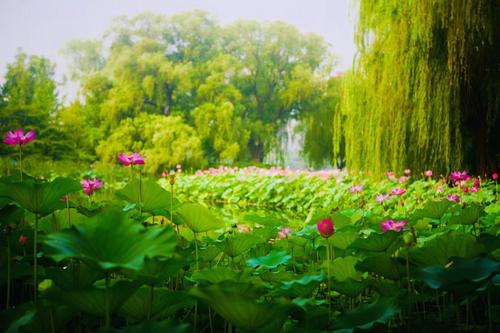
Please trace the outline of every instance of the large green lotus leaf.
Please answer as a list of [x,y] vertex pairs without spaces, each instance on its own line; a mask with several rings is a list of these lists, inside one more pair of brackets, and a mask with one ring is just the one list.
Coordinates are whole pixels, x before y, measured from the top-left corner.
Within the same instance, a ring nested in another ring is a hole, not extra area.
[[[22,327],[21,332],[28,333],[51,332],[52,328],[52,323],[54,326],[54,331],[59,332],[63,331],[68,322],[75,316],[75,311],[64,305],[55,306],[39,302],[36,306],[36,314],[29,323]],[[46,319],[52,317],[52,322]]]
[[364,280],[373,290],[383,297],[395,298],[402,295],[407,293],[407,290],[402,288],[400,281],[394,281],[387,279],[379,279],[370,277],[370,278]]
[[[11,269],[11,281],[24,278],[25,279],[33,274],[33,266],[29,263],[25,261],[21,261],[23,262],[17,262],[12,264]],[[0,275],[0,284],[2,285],[6,283],[7,283],[7,274],[1,274]],[[2,273],[3,273],[4,268],[2,266]]]
[[261,268],[273,269],[281,265],[286,265],[292,257],[288,252],[284,250],[275,249],[268,253],[267,255],[255,258],[252,258],[247,261],[248,266],[254,268],[263,267]]
[[479,258],[466,259],[462,258],[454,258],[452,264],[445,267],[439,265],[435,265],[418,270],[418,277],[425,281],[429,287],[435,289],[451,287],[457,284],[462,289],[465,285],[476,283],[481,283],[491,278],[495,275],[500,273],[500,262],[481,257]]
[[399,309],[395,303],[395,300],[390,298],[385,299],[381,298],[370,304],[363,304],[351,311],[338,317],[333,324],[333,329],[338,330],[370,329],[377,323],[385,323],[395,314],[399,312]]
[[254,247],[261,242],[260,238],[256,236],[251,233],[239,233],[227,237],[223,240],[215,244],[229,257],[236,257],[242,254],[250,249]]
[[205,287],[196,287],[190,290],[190,294],[205,301],[210,306],[220,315],[238,328],[247,331],[262,331],[260,329],[274,321],[284,322],[285,317],[284,307],[270,302],[260,303],[252,296],[248,295],[243,291],[239,291],[237,285],[231,286],[231,284],[216,284]]
[[198,282],[204,281],[213,284],[225,281],[236,281],[240,280],[241,272],[236,271],[227,267],[222,266],[218,266],[213,268],[209,268],[196,272],[191,276],[191,280]]
[[[318,222],[323,219],[327,217],[330,217],[331,214],[329,210],[321,208],[315,208],[310,210],[308,215],[306,219],[306,224],[308,225],[312,225],[315,227]],[[317,228],[316,231],[317,233]]]
[[277,270],[279,271],[262,271],[259,273],[259,277],[264,281],[275,283],[279,283],[285,281],[293,280],[297,277],[296,276],[293,272],[289,271],[281,270]]
[[371,252],[382,252],[393,253],[402,243],[401,235],[395,231],[389,231],[382,233],[377,233],[373,232],[369,234],[367,238],[358,238],[351,244],[349,248],[354,249]]
[[[64,304],[76,310],[92,315],[100,317],[105,317],[106,292],[107,293],[104,283],[97,283],[93,286],[72,290],[62,290],[58,288],[51,288],[44,293],[45,297],[57,304]],[[136,290],[139,286],[138,282],[133,282],[124,280],[120,280],[111,285],[108,292],[109,293],[110,309],[111,313],[115,313]]]
[[108,270],[123,268],[133,270],[140,270],[146,257],[171,257],[177,242],[177,236],[170,227],[155,226],[147,228],[128,218],[119,208],[111,207],[85,222],[60,232],[47,235],[43,241],[45,245],[45,254],[57,261],[72,258],[78,258],[99,269]]
[[288,281],[284,281],[280,284],[279,289],[282,293],[288,296],[297,297],[304,297],[311,296],[312,292],[316,289],[323,280],[325,280],[325,274],[322,273],[318,275],[307,275]]
[[[171,194],[154,181],[149,179],[143,179],[141,185],[138,179],[135,179],[130,182],[122,189],[116,192],[116,196],[122,199],[134,204],[138,207],[142,204],[142,209],[142,210],[153,214],[163,212],[165,209],[170,210],[171,200],[172,199]],[[179,204],[179,201],[174,198],[173,205],[174,210]],[[142,203],[140,199],[140,185],[142,188]]]
[[49,233],[56,232],[68,228],[72,225],[81,223],[89,219],[84,215],[79,213],[77,209],[71,208],[69,210],[69,220],[68,217],[68,209],[62,209],[51,214],[47,216],[40,220],[39,226],[39,230],[43,231],[48,234]]
[[156,284],[176,275],[182,270],[182,268],[190,263],[189,258],[184,258],[175,253],[173,257],[166,259],[157,257],[155,258],[150,258],[146,257],[143,265],[140,271],[125,271],[132,278],[146,284]]
[[118,333],[171,333],[186,333],[192,331],[190,324],[182,323],[178,323],[174,321],[169,320],[157,322],[151,321],[142,323],[137,325],[131,326],[118,330],[114,330],[113,332]]
[[465,234],[454,231],[449,231],[430,238],[418,246],[410,249],[409,254],[410,260],[422,267],[425,267],[435,265],[440,265],[444,266],[449,262],[451,257],[455,257],[472,258],[484,252],[484,248],[480,243],[476,241],[475,237],[469,234]]
[[500,249],[500,234],[495,235],[484,233],[479,236],[478,240],[484,247],[487,252],[492,252],[498,249]]
[[24,210],[21,208],[15,205],[4,205],[0,210],[0,226],[4,226],[11,224],[15,224],[19,222],[22,218],[24,215]]
[[405,273],[404,266],[400,264],[397,258],[392,257],[384,253],[380,253],[368,257],[364,259],[356,265],[356,269],[362,272],[367,272],[376,274],[392,280],[397,280]]
[[52,280],[58,288],[65,290],[72,290],[91,286],[98,280],[104,278],[103,274],[99,270],[95,270],[83,263],[74,261],[65,267],[47,267],[45,270],[47,278]]
[[[330,272],[332,277],[337,281],[344,281],[350,279],[355,279],[355,280],[360,278],[360,273],[354,268],[359,260],[358,258],[352,256],[343,257],[337,258],[330,263]],[[328,263],[325,263],[326,266]]]
[[314,307],[316,307],[327,304],[327,302],[325,299],[305,298],[301,297],[297,297],[292,300],[292,304],[306,311]]
[[37,311],[31,304],[25,303],[9,309],[4,310],[0,314],[0,327],[4,328],[4,333],[18,333],[22,329],[33,321],[36,315]]
[[190,229],[195,233],[197,233],[224,228],[225,226],[224,222],[214,216],[211,211],[207,208],[199,204],[195,203],[186,203],[178,207],[176,211],[186,226]]
[[221,251],[219,247],[215,245],[212,244],[201,250],[199,252],[199,258],[202,260],[210,262],[214,260],[217,256],[221,254]]
[[338,249],[345,250],[357,239],[360,237],[358,232],[354,231],[344,230],[343,231],[337,232],[332,236],[330,241],[333,246]]
[[294,235],[305,238],[306,239],[313,240],[319,237],[320,236],[318,232],[317,227],[316,225],[306,225],[304,228],[298,231],[293,233]]
[[349,226],[353,225],[363,217],[363,214],[358,211],[359,210],[351,209],[347,209],[342,211],[334,213],[332,217],[334,224],[336,230],[339,230]]
[[459,209],[453,212],[451,216],[448,221],[448,224],[451,225],[456,224],[469,225],[473,224],[477,222],[481,216],[483,211],[482,207],[476,205],[472,205],[463,209]]
[[52,212],[66,207],[66,203],[60,198],[65,195],[81,190],[81,186],[79,182],[69,178],[59,177],[51,181],[44,181],[25,175],[22,183],[16,178],[9,177],[0,179],[0,197],[6,197],[13,201],[23,208],[33,213],[42,216],[48,215]]
[[448,200],[444,200],[442,201],[429,201],[425,204],[423,208],[415,211],[410,218],[413,222],[426,217],[434,219],[440,219],[448,210],[451,207],[456,203]]
[[9,204],[12,201],[8,198],[4,197],[0,197],[0,208],[2,208]]
[[132,321],[140,321],[145,320],[150,312],[150,304],[152,304],[151,309],[151,318],[155,318],[161,315],[161,316],[172,315],[178,310],[184,308],[190,308],[194,303],[193,298],[184,292],[173,291],[163,288],[152,288],[149,286],[142,286],[141,288],[137,289],[133,295],[125,302],[118,312],[122,316]]
[[341,281],[335,281],[331,284],[331,288],[336,291],[342,294],[346,295],[350,297],[356,297],[360,295],[369,285],[364,281],[360,281],[349,278],[348,279]]

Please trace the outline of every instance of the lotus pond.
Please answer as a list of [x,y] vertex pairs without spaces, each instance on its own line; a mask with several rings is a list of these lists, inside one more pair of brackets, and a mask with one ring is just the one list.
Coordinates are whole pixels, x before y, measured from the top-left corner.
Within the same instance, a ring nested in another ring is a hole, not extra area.
[[0,327],[7,332],[348,332],[356,331],[405,332],[437,331],[494,332],[500,328],[500,209],[497,175],[474,179],[462,171],[438,177],[429,172],[417,176],[409,170],[399,178],[390,172],[387,179],[377,181],[336,171],[312,172],[281,169],[213,169],[190,174],[178,172],[156,179],[146,178],[137,167],[124,179],[108,181],[88,176],[84,181],[62,177],[42,179],[23,174],[4,177],[0,179],[1,263],[1,301],[5,309],[1,312]]

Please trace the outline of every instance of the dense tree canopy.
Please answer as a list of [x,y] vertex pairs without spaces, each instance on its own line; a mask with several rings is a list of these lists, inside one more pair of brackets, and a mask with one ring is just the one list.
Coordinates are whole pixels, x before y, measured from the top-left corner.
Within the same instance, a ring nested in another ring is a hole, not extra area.
[[[361,0],[357,39],[359,54],[353,75],[348,76],[342,101],[342,114],[336,114],[336,128],[344,128],[343,135],[337,130],[335,155],[345,154],[348,170],[369,170],[376,175],[390,169],[400,171],[406,167],[422,171],[428,167],[443,173],[464,166],[472,170],[483,171],[499,162],[500,91],[498,59],[500,59],[499,34],[500,10],[498,0],[481,0],[437,1]],[[339,143],[345,141],[345,147]]]
[[[323,108],[322,100],[327,97],[325,87],[331,71],[332,58],[327,51],[327,45],[321,37],[302,33],[292,26],[281,22],[263,24],[255,22],[238,22],[223,28],[204,12],[197,11],[170,17],[146,13],[130,19],[123,17],[117,19],[102,41],[83,41],[71,43],[63,52],[71,59],[73,77],[81,82],[82,113],[93,124],[90,137],[99,141],[110,135],[126,119],[137,117],[143,113],[167,116],[181,116],[188,125],[194,127],[202,143],[204,157],[210,164],[239,162],[251,160],[261,162],[269,151],[279,148],[280,139],[278,135],[289,119],[306,117],[309,112],[318,112],[317,107]],[[331,149],[327,148],[322,160],[329,159]],[[109,50],[103,50],[101,45],[110,45]],[[330,109],[322,112],[334,112]]]

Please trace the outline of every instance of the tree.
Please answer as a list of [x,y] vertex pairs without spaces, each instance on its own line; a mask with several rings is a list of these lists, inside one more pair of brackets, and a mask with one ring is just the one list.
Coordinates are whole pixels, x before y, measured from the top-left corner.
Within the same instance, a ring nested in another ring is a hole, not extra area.
[[[500,151],[499,143],[500,107],[500,94],[498,60],[500,56],[500,39],[498,2],[494,0],[462,1],[441,1],[433,0],[411,1],[381,0],[361,0],[357,39],[359,55],[353,75],[347,80],[342,105],[342,121],[348,170],[369,170],[377,176],[388,170],[400,171],[408,167],[420,171],[430,168],[438,172],[445,173],[465,165],[472,171],[480,172],[494,165],[494,160]],[[335,156],[341,151],[336,148]]]
[[203,154],[200,140],[193,128],[186,124],[180,116],[169,116],[141,114],[140,116],[123,120],[110,136],[100,142],[99,146],[95,150],[103,163],[115,163],[118,156],[121,152],[132,152],[137,151],[146,156],[146,160],[145,171],[152,173],[157,173],[175,166],[180,163],[186,168],[191,167],[200,167],[204,165]]
[[245,109],[242,116],[250,132],[249,149],[253,160],[262,161],[266,153],[279,145],[278,133],[294,115],[302,110],[296,108],[295,104],[282,98],[287,90],[294,71],[297,66],[303,65],[314,72],[327,62],[326,44],[322,38],[316,35],[305,35],[301,33],[294,27],[282,22],[263,24],[255,22],[245,22],[239,21],[223,30],[223,49],[235,56],[244,66],[235,78],[234,84],[242,92]]
[[[54,67],[47,58],[36,56],[29,56],[24,53],[20,52],[13,63],[8,65],[5,80],[0,90],[0,129],[2,133],[18,128],[23,128],[37,131],[38,137],[43,137],[48,140],[52,140],[52,145],[41,145],[37,142],[29,147],[32,153],[37,153],[47,157],[61,158],[64,153],[64,139],[54,126],[54,121],[58,108],[56,83],[54,79]],[[12,151],[3,145],[0,149],[4,155]]]

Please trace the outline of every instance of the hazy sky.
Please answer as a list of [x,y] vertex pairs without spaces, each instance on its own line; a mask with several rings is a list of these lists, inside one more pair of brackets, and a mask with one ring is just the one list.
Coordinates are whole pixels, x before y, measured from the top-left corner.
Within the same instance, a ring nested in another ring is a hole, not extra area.
[[[197,9],[204,9],[218,19],[222,26],[239,19],[265,21],[281,20],[297,26],[302,32],[313,32],[323,36],[327,42],[331,44],[331,51],[340,57],[338,69],[342,70],[350,68],[355,51],[353,38],[356,13],[353,7],[354,0],[182,0],[0,0],[0,29],[1,33],[0,50],[0,81],[2,83],[7,64],[13,61],[19,47],[28,54],[44,55],[56,63],[56,72],[59,79],[64,75],[66,69],[62,59],[58,52],[67,42],[73,39],[100,38],[115,16],[125,15],[130,17],[142,12],[147,11],[169,15]],[[62,89],[63,95],[67,89]]]

